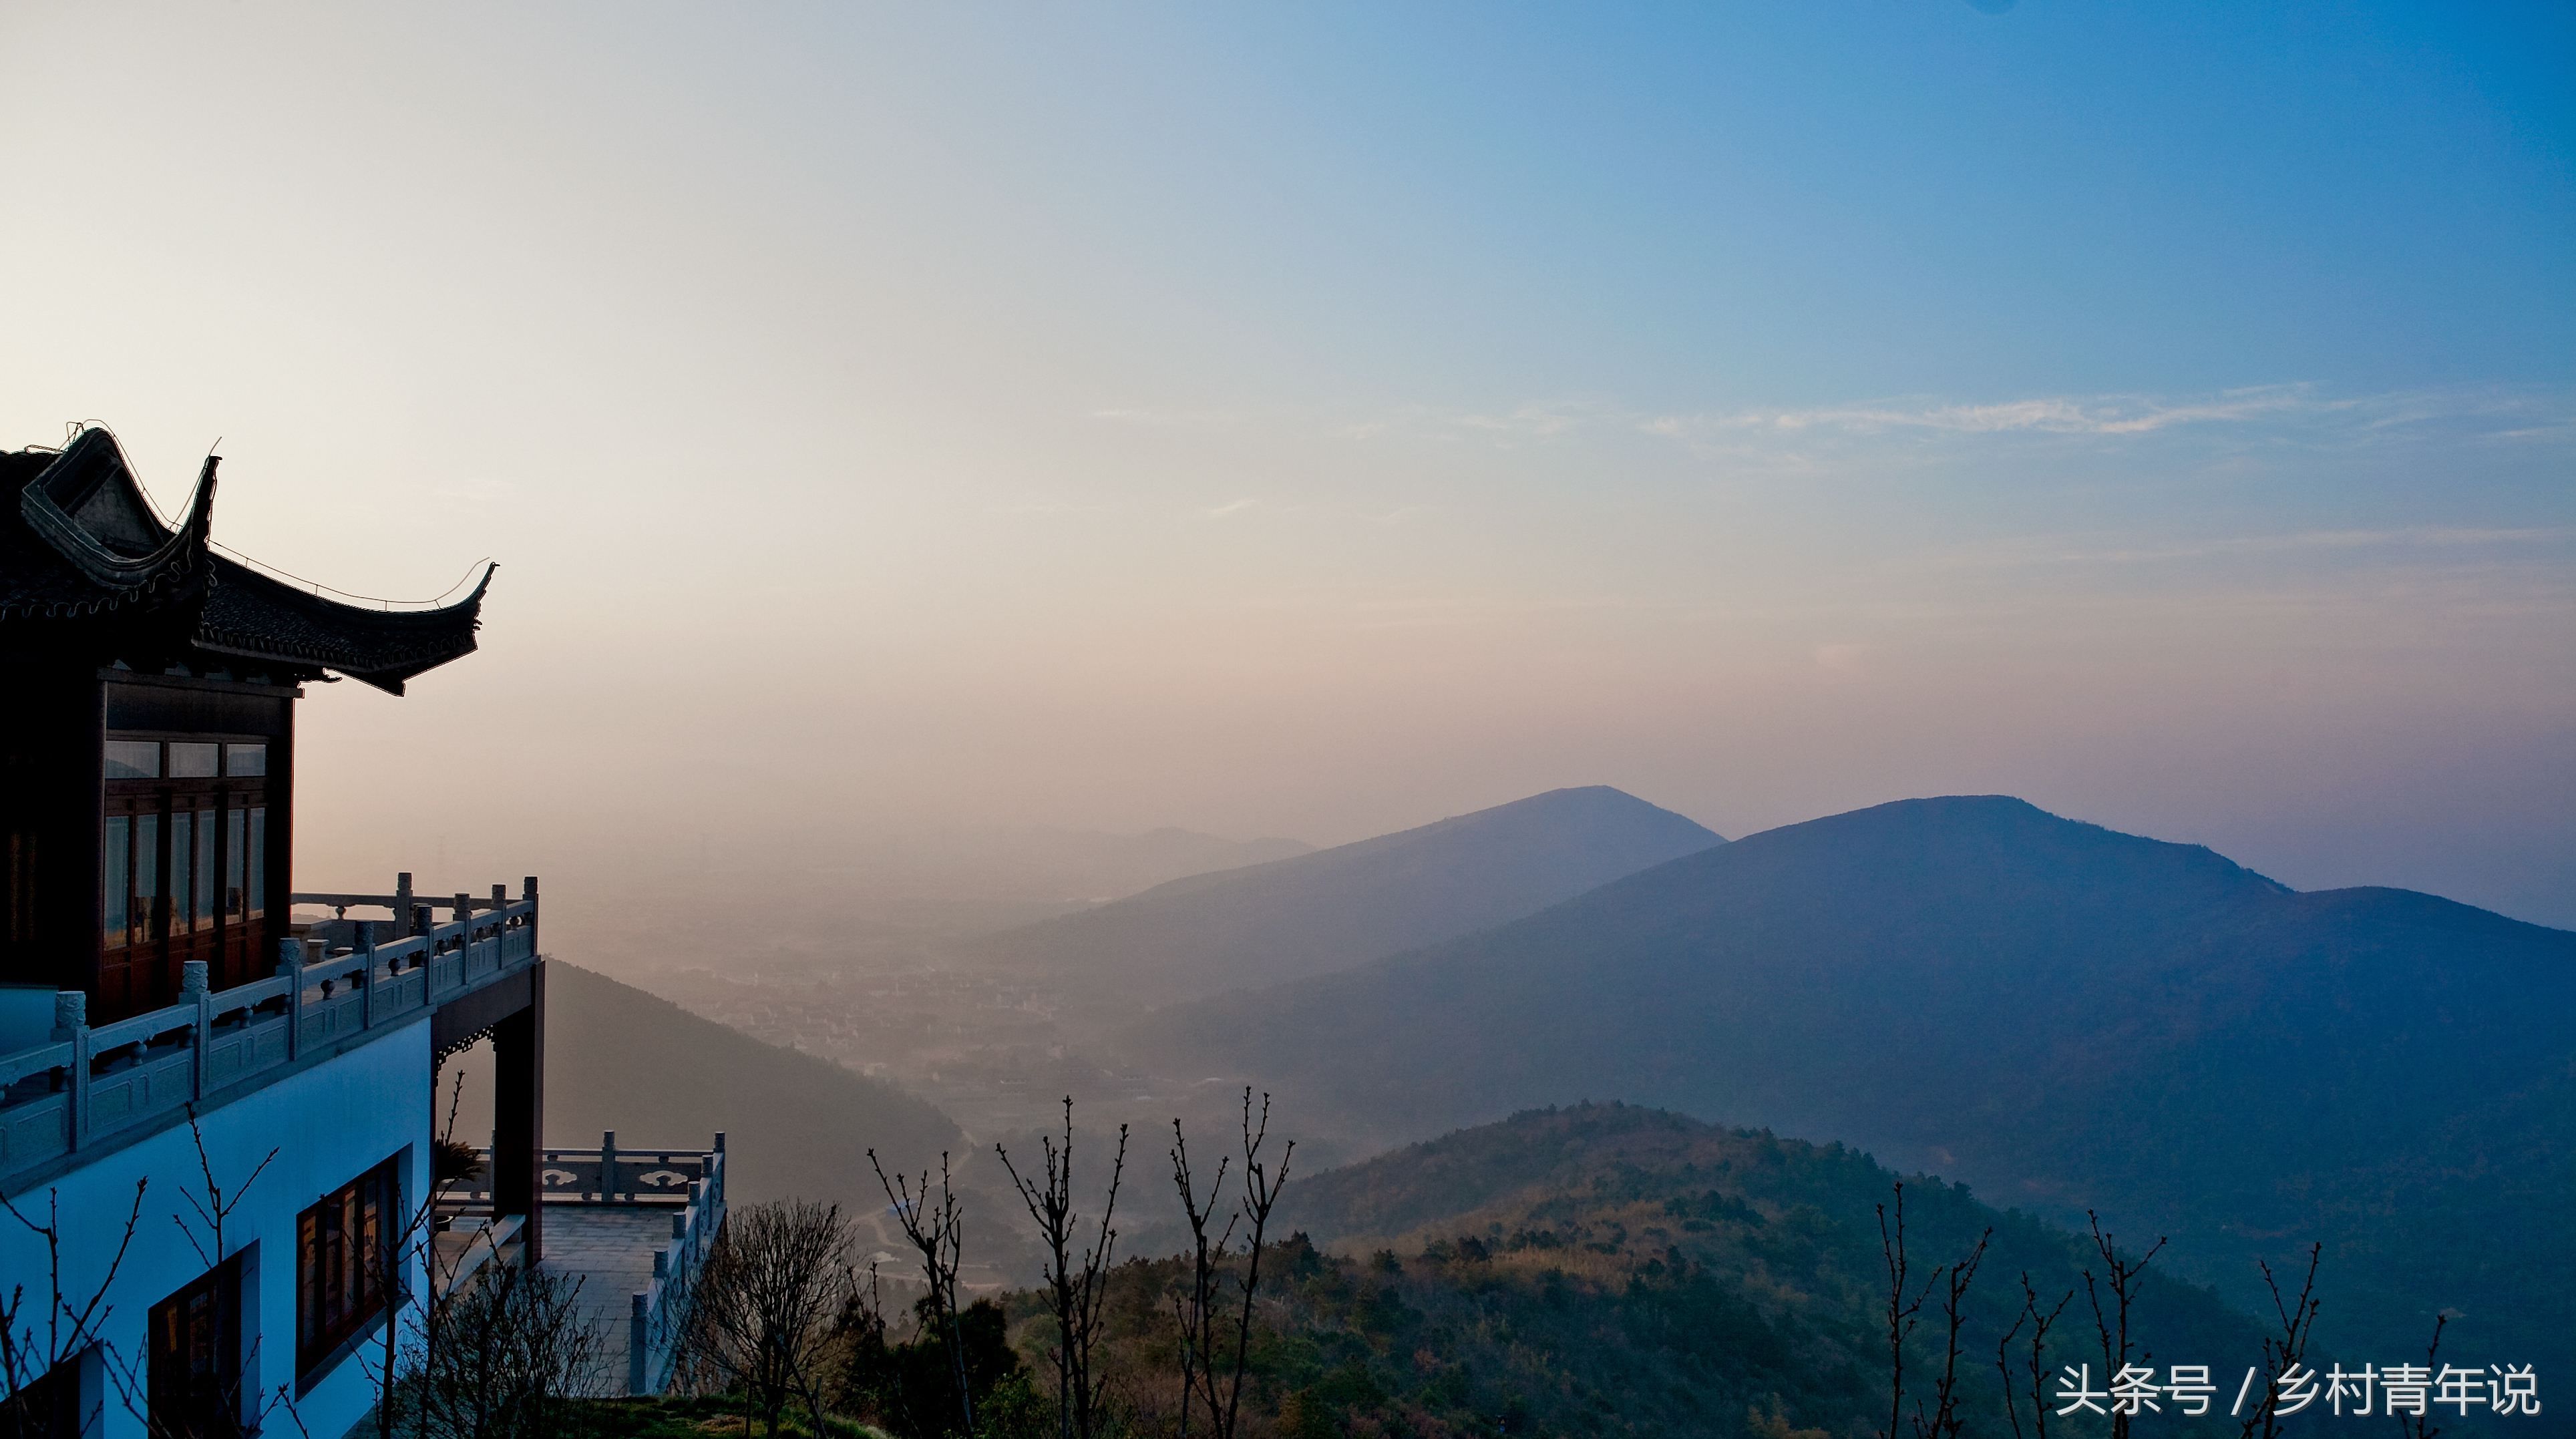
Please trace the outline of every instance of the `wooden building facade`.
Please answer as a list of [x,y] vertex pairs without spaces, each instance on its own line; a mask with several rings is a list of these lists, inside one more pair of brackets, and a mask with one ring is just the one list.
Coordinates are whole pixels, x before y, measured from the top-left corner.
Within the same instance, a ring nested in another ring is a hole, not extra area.
[[94,1024],[174,1003],[190,961],[204,961],[215,990],[269,974],[290,921],[295,704],[305,684],[340,675],[398,694],[412,676],[471,652],[490,570],[463,601],[427,610],[374,609],[313,594],[218,553],[209,542],[218,461],[210,457],[177,524],[156,515],[110,431],[91,427],[61,450],[0,451],[0,984],[87,992]]

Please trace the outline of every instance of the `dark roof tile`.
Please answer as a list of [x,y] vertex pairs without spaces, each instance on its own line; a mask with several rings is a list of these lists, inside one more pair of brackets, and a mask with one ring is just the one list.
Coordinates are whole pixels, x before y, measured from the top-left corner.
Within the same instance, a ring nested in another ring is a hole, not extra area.
[[159,629],[169,642],[221,656],[264,660],[315,673],[330,669],[399,695],[408,678],[475,650],[480,604],[493,570],[458,604],[424,610],[368,608],[313,594],[210,551],[216,460],[210,456],[180,526],[173,530],[155,515],[110,432],[94,426],[61,451],[0,452],[0,636],[115,616]]

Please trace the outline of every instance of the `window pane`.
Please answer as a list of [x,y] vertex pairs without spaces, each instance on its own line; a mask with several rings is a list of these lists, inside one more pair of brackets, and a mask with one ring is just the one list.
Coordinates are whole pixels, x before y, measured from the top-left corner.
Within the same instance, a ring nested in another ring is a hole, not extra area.
[[[247,905],[249,914],[254,917],[264,915],[265,893],[266,806],[253,806],[249,811],[247,853]],[[258,956],[259,962],[266,963],[268,956]]]
[[309,1355],[317,1347],[322,1328],[322,1293],[319,1281],[323,1258],[318,1209],[304,1211],[298,1221],[298,1341],[304,1365],[310,1363]]
[[239,1299],[238,1266],[229,1261],[150,1311],[147,1377],[149,1432],[179,1439],[215,1439],[242,1432],[238,1420],[239,1347],[238,1342]]
[[133,893],[138,897],[137,911],[133,917],[135,928],[145,940],[159,937],[154,932],[158,899],[161,894],[160,817],[156,814],[134,816],[134,878]]
[[174,742],[168,745],[169,776],[176,778],[212,777],[217,774],[218,745],[210,742]]
[[210,921],[214,915],[216,895],[215,872],[216,845],[215,812],[211,810],[197,811],[197,828],[192,892],[195,915],[199,921]]
[[232,743],[224,746],[226,774],[233,777],[262,776],[266,774],[266,743]]
[[106,819],[103,847],[103,927],[105,944],[118,947],[128,942],[129,904],[129,852],[131,820],[124,816],[113,816]]
[[104,745],[104,770],[106,779],[158,778],[161,774],[161,747],[158,741],[111,740]]
[[189,928],[193,910],[189,895],[193,830],[192,815],[185,810],[169,816],[170,842],[168,867],[169,927],[172,932],[184,932]]
[[226,875],[224,912],[228,917],[238,918],[246,912],[244,891],[246,810],[230,807],[226,812],[226,839],[224,864]]

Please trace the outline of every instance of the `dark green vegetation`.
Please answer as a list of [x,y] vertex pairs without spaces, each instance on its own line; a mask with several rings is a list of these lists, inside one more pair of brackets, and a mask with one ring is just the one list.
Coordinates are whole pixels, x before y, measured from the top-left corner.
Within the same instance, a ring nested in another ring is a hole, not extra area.
[[[1884,1276],[1874,1205],[1889,1198],[1892,1176],[1855,1151],[1715,1128],[1671,1114],[1609,1105],[1531,1113],[1293,1183],[1288,1193],[1303,1233],[1274,1252],[1256,1329],[1249,1435],[1783,1435],[1806,1428],[1855,1437],[1885,1424]],[[1955,1186],[1908,1185],[1909,1240],[1917,1277],[1969,1250],[1988,1225],[1996,1234],[1969,1302],[1963,1367],[1969,1435],[2006,1433],[1994,1354],[2019,1308],[2023,1271],[2051,1298],[2076,1288],[2050,1362],[2101,1364],[2081,1290],[2085,1242],[2019,1214],[1997,1214]],[[1175,1333],[1168,1294],[1186,1270],[1173,1259],[1120,1268],[1112,1296],[1114,1392],[1145,1434],[1171,1414]],[[2256,1332],[2210,1293],[2152,1275],[2132,1319],[2149,1351],[2223,1371],[2257,1361]],[[1015,1333],[1033,1352],[1047,1337],[1036,1295],[1014,1296]],[[1920,1382],[1940,1363],[1938,1327],[1918,1331],[1909,1357]],[[2171,1418],[2158,1432],[2219,1432],[2219,1426]]]
[[1296,1122],[1400,1140],[1532,1105],[1614,1097],[1851,1145],[1979,1187],[2063,1223],[2093,1205],[2124,1233],[2173,1236],[2172,1264],[2257,1310],[2256,1257],[2280,1260],[2314,1237],[2327,1243],[2324,1343],[2378,1363],[2418,1351],[2437,1307],[2457,1309],[2445,1355],[2576,1373],[2576,1228],[2564,1216],[2576,1183],[2576,937],[2419,894],[2378,888],[2298,894],[2209,852],[2065,821],[2008,798],[1955,798],[1894,804],[1759,834],[1636,874],[1511,925],[1342,973],[1176,1008],[1148,1020],[1138,1046],[1195,1072],[1240,1074],[1277,1091]]
[[1149,1004],[1318,974],[1517,919],[1625,875],[1724,842],[1692,821],[1605,786],[1558,790],[1422,827],[1292,858],[1173,881],[1120,901],[996,936],[985,948],[995,960],[1042,968],[1057,980],[1107,988]]
[[[952,1364],[948,1337],[933,1320],[926,1302],[916,1307],[911,1338],[890,1338],[883,1314],[857,1305],[844,1315],[836,1339],[835,1401],[847,1412],[863,1416],[895,1439],[994,1439],[1055,1433],[1056,1408],[1035,1387],[1032,1370],[1009,1341],[1007,1311],[993,1300],[977,1300],[958,1312],[956,1329],[963,1365]],[[963,1372],[976,1419],[973,1431],[967,1430],[954,1383],[957,1372]]]
[[[676,1396],[650,1399],[603,1399],[572,1402],[570,1421],[552,1433],[555,1439],[739,1439],[746,1431],[739,1405],[726,1396]],[[827,1416],[827,1430],[819,1439],[875,1439],[880,1432],[857,1421]],[[799,1439],[816,1439],[812,1423],[806,1415],[792,1411],[782,1420],[781,1433]]]

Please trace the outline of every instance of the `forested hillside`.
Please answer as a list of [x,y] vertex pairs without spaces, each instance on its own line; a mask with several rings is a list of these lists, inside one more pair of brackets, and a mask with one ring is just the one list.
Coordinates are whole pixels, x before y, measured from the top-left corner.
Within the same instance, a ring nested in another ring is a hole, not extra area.
[[[1273,1254],[1256,1322],[1250,1432],[1296,1436],[1638,1435],[1865,1435],[1886,1422],[1885,1271],[1875,1205],[1889,1201],[1895,1176],[1855,1151],[1716,1127],[1633,1106],[1589,1106],[1524,1115],[1290,1183],[1286,1217],[1302,1232]],[[2007,1433],[1996,1349],[2023,1307],[2025,1274],[2048,1307],[2073,1292],[2042,1360],[2103,1368],[2082,1272],[2103,1266],[2086,1241],[2018,1213],[1997,1213],[1958,1187],[1917,1180],[1906,1187],[1907,1246],[1916,1282],[1994,1233],[1963,1308],[1962,1411],[1969,1436]],[[1111,1342],[1122,1402],[1167,1419],[1177,1388],[1169,1291],[1187,1271],[1169,1259],[1117,1271]],[[2134,1339],[2161,1362],[2203,1362],[2234,1380],[2259,1357],[2256,1329],[2212,1295],[2149,1270],[2131,1315]],[[1939,1373],[1945,1336],[1934,1295],[1932,1321],[1908,1346],[1917,1386]],[[2210,1420],[2159,1419],[2159,1433],[2232,1433],[2222,1395]],[[1035,1295],[1014,1298],[1019,1337],[1035,1352],[1045,1334]],[[2062,1421],[2051,1432],[2080,1437],[2095,1431]],[[2124,1255],[2146,1246],[2118,1235]]]
[[2437,1308],[2454,1310],[2453,1340],[2476,1359],[2576,1366],[2576,1232],[2564,1215],[2576,1178],[2576,937],[2404,890],[2296,893],[2204,849],[2122,835],[1989,796],[1905,802],[1762,833],[1634,875],[1516,924],[1337,975],[1173,1009],[1141,1027],[1140,1046],[1280,1091],[1289,1112],[1397,1140],[1533,1105],[1616,1097],[1867,1149],[2067,1221],[2096,1206],[2124,1227],[2174,1235],[2176,1263],[2251,1306],[2254,1261],[2322,1238],[2336,1286],[2327,1335],[2392,1354],[2417,1345]]

